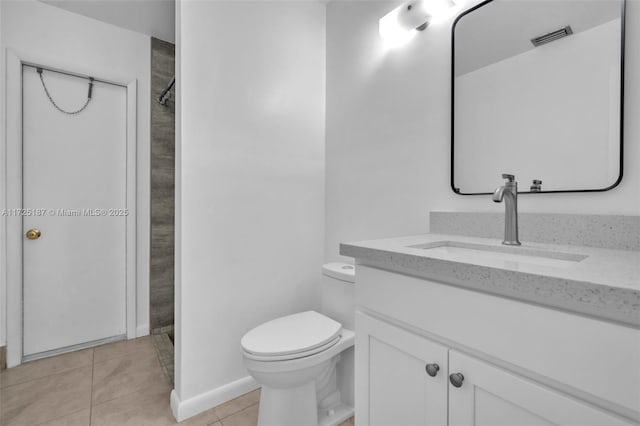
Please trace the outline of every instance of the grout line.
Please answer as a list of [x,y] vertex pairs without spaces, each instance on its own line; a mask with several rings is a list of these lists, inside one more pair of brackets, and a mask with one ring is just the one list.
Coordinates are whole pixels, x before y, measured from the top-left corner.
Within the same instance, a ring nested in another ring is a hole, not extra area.
[[91,362],[92,367],[91,382],[90,396],[89,417],[89,426],[91,426],[92,420],[93,397],[93,392],[95,364],[95,348],[92,353],[92,364]]
[[210,409],[215,417],[216,420],[213,422],[207,425],[208,426],[214,426],[219,424],[222,425],[222,420],[219,416],[215,409],[215,407],[211,408],[213,409]]

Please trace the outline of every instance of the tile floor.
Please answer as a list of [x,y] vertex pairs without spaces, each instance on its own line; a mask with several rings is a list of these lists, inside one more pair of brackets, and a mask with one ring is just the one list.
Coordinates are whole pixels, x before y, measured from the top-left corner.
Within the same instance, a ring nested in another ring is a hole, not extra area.
[[[0,373],[0,426],[160,426],[176,424],[169,406],[169,398],[171,387],[168,383],[150,337],[114,343],[24,364]],[[256,390],[187,420],[179,424],[190,426],[255,426],[257,422],[258,406],[260,391]],[[348,420],[343,426],[353,425],[353,420]]]

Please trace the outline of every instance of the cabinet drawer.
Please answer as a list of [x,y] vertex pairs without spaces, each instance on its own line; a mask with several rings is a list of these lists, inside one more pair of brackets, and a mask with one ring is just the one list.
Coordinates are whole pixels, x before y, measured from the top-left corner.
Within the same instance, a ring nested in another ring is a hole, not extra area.
[[479,354],[484,358],[499,360],[534,374],[536,379],[583,397],[603,401],[603,405],[637,418],[640,408],[640,330],[582,316],[421,279],[358,265],[356,285],[356,301],[359,306],[425,331],[430,336],[440,337],[446,344]]

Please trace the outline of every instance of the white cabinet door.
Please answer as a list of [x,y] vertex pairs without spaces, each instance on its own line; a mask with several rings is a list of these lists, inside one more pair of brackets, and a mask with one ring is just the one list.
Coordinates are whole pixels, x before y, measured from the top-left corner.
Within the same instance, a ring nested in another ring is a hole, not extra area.
[[[358,312],[356,318],[356,424],[371,426],[445,426],[447,422],[447,348],[401,329]],[[432,377],[425,368],[429,364]],[[439,370],[434,372],[433,364],[438,366]]]
[[449,426],[527,426],[550,425],[601,426],[631,425],[636,423],[618,416],[529,380],[450,349],[449,356],[450,374],[461,374],[465,377],[460,388],[449,383]]

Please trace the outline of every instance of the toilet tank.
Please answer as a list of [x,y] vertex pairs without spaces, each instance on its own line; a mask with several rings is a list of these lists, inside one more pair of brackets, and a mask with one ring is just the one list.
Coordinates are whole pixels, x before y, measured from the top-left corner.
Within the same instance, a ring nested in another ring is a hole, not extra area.
[[355,301],[354,291],[355,275],[355,265],[338,262],[333,262],[322,265],[321,308],[321,313],[340,322],[347,329],[354,330],[354,323]]

